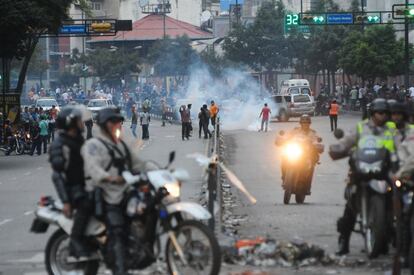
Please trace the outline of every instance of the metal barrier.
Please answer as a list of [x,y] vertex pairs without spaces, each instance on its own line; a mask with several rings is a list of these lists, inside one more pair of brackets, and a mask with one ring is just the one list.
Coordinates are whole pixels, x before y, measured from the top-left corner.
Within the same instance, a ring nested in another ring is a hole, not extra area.
[[[208,209],[212,216],[208,224],[211,230],[215,231],[215,220],[216,220],[214,207],[217,200],[219,197],[220,202],[219,212],[221,217],[221,195],[217,196],[221,189],[218,185],[219,181],[220,173],[220,167],[218,164],[220,156],[220,118],[216,116],[213,135],[210,150],[210,162],[208,168],[208,179],[207,183],[208,197]],[[219,222],[222,222],[220,217]]]

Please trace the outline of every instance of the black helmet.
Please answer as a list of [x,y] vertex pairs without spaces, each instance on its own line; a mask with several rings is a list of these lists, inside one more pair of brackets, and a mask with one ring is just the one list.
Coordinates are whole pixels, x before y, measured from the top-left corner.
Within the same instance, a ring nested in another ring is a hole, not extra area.
[[389,111],[392,113],[400,113],[404,115],[404,116],[408,116],[408,108],[407,104],[398,101],[394,99],[391,99],[387,101],[389,107]]
[[120,108],[108,107],[99,111],[97,117],[97,124],[102,127],[107,123],[105,122],[111,121],[109,120],[116,121],[124,121],[124,117],[120,114]]
[[373,100],[371,104],[370,105],[370,113],[372,114],[376,112],[389,112],[389,107],[386,99],[380,98],[376,98],[378,99]]
[[81,109],[73,106],[69,106],[62,109],[57,116],[56,121],[56,127],[59,129],[67,130],[74,127],[78,127],[77,122],[78,120],[82,120],[83,114]]
[[310,116],[305,114],[306,115],[302,115],[300,118],[299,122],[300,124],[305,123],[309,123],[310,125],[311,121],[311,117]]

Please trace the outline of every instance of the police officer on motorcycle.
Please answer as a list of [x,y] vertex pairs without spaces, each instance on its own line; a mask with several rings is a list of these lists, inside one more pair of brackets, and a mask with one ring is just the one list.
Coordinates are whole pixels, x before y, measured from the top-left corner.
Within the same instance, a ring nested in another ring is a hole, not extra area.
[[[285,142],[289,140],[293,137],[298,135],[303,136],[307,138],[314,143],[319,142],[317,141],[322,140],[317,135],[316,131],[314,130],[310,127],[311,123],[311,117],[308,115],[302,115],[299,121],[300,127],[296,127],[287,133],[277,137],[275,142],[276,146],[281,146]],[[284,182],[285,173],[286,167],[285,162],[282,160],[281,168],[282,172],[282,182]],[[316,163],[319,161],[319,154],[315,151],[316,152],[312,152],[311,157],[313,158],[313,162]]]
[[408,107],[406,103],[400,102],[394,99],[390,99],[392,100],[388,100],[391,121],[389,122],[391,127],[396,127],[395,135],[395,139],[396,147],[398,148],[405,138],[409,130],[414,128],[414,125],[408,123],[409,117],[409,112]]
[[[391,162],[395,164],[397,160],[395,153],[395,146],[394,142],[395,126],[391,123],[387,123],[389,116],[389,107],[387,101],[384,99],[380,98],[373,101],[370,106],[370,110],[371,118],[368,120],[364,120],[358,123],[355,131],[353,131],[341,139],[338,144],[332,145],[329,152],[333,159],[339,159],[346,156],[357,146],[360,139],[365,135],[375,135],[382,138],[384,147],[391,155]],[[337,229],[340,234],[338,243],[339,247],[337,254],[342,255],[349,253],[349,242],[356,220],[356,213],[353,208],[352,201],[351,188],[357,180],[351,171],[349,176],[350,180],[345,192],[347,201],[343,215],[337,222]]]
[[52,179],[59,197],[63,204],[63,213],[67,218],[71,218],[74,209],[76,209],[69,248],[71,255],[77,257],[88,256],[89,253],[84,245],[83,237],[89,218],[92,214],[93,205],[85,189],[83,159],[81,155],[81,148],[85,140],[82,135],[84,128],[83,120],[87,111],[81,107],[73,107],[64,107],[57,117],[56,122],[56,127],[60,130],[57,137],[51,144],[49,154],[49,160],[53,170]]
[[125,195],[128,187],[121,175],[123,171],[128,170],[136,173],[143,170],[144,163],[138,159],[134,151],[122,140],[121,136],[122,124],[124,119],[117,108],[104,108],[98,114],[97,119],[97,123],[100,129],[100,133],[86,141],[82,149],[83,158],[88,160],[85,164],[85,168],[87,189],[91,191],[97,189],[102,190],[102,198],[104,206],[104,221],[108,231],[107,251],[113,254],[106,258],[114,274],[127,274],[126,259],[126,224],[124,204]]

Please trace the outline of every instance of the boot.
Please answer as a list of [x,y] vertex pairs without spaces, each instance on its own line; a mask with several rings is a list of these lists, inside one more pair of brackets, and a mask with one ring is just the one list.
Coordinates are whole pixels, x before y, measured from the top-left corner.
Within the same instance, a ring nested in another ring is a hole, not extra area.
[[349,253],[349,244],[350,238],[342,235],[340,235],[338,241],[338,250],[336,251],[336,255],[343,256],[341,255],[345,255]]
[[69,245],[69,255],[76,258],[87,257],[91,256],[90,255],[90,253],[83,244],[82,240],[79,239],[72,236]]

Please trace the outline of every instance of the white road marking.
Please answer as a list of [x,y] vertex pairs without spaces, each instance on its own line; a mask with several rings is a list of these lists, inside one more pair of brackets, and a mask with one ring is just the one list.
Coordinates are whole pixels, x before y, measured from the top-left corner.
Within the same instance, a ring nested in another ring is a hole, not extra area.
[[36,170],[40,170],[45,168],[42,166],[36,168],[38,169]]
[[5,225],[5,224],[10,222],[13,220],[11,219],[6,219],[0,222],[0,226]]
[[[44,261],[44,253],[38,253],[33,256],[34,257],[23,259],[19,259],[11,260],[8,262],[12,262],[29,263],[43,263]],[[30,274],[32,273],[27,273]]]
[[23,176],[27,176],[31,175],[31,172],[27,172],[23,174]]
[[15,177],[14,177],[10,179],[13,180],[13,181],[18,179]]
[[23,214],[26,216],[30,215],[34,213],[34,211],[28,211]]
[[172,135],[169,135],[165,136],[165,138],[174,138],[176,137]]

